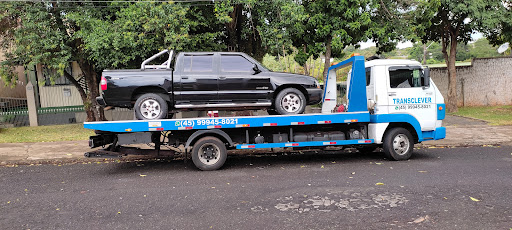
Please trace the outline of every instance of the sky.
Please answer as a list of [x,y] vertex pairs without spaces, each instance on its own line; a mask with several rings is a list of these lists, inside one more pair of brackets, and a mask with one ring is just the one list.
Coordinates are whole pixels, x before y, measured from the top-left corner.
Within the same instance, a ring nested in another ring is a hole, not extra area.
[[[401,42],[397,44],[397,49],[401,49],[411,47],[413,46],[413,43],[409,41],[405,42]],[[367,40],[369,41],[359,43],[361,47],[361,49],[365,49],[369,47],[375,46],[375,43],[371,40]],[[483,37],[484,36],[480,33],[473,33],[472,36],[473,41],[477,40]]]

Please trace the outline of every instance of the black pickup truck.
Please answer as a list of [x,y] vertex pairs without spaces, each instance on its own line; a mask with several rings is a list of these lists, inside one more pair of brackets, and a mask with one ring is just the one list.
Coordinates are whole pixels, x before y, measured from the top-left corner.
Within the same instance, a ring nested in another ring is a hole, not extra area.
[[[97,99],[99,105],[117,107],[134,108],[136,117],[146,120],[167,118],[171,114],[178,110],[259,109],[267,109],[270,114],[296,114],[303,113],[306,105],[319,103],[323,92],[318,82],[312,77],[295,74],[271,72],[254,59],[244,53],[226,52],[181,52],[174,58],[173,52],[165,50],[142,62],[141,69],[127,70],[103,70],[100,86],[102,93]],[[163,63],[159,65],[149,65],[147,64],[167,52],[170,57]]]

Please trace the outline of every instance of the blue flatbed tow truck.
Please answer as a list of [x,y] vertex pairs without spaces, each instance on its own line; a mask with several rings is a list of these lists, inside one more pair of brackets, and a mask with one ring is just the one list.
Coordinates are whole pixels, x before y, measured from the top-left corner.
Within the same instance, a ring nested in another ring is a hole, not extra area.
[[[216,170],[226,162],[228,149],[290,148],[301,147],[352,146],[356,148],[369,150],[382,147],[386,156],[392,160],[407,160],[412,155],[414,144],[424,141],[441,139],[445,138],[446,130],[442,125],[445,114],[444,99],[429,76],[429,69],[422,67],[419,62],[408,60],[375,60],[366,62],[362,56],[355,56],[330,67],[325,82],[321,113],[290,115],[223,117],[207,117],[180,119],[86,122],[83,127],[97,131],[97,135],[90,137],[89,144],[92,149],[102,146],[109,147],[85,153],[85,157],[119,157],[131,154],[142,155],[173,155],[175,151],[160,148],[163,146],[174,147],[184,146],[186,159],[190,156],[197,167],[202,170]],[[351,66],[347,80],[346,105],[339,105],[337,97],[336,70]],[[154,143],[155,149],[143,149],[122,146],[142,143]]]

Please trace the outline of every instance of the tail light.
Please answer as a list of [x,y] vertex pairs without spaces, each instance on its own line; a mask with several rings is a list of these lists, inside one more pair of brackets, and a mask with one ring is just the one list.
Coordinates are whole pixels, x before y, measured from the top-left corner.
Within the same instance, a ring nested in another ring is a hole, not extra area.
[[107,89],[107,82],[106,78],[102,76],[101,78],[100,85],[102,91],[108,90]]

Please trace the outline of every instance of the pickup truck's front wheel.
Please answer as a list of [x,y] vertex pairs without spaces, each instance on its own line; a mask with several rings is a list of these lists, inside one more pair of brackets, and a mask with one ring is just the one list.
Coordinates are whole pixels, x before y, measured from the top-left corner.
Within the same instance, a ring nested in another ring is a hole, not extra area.
[[300,114],[304,112],[306,105],[306,99],[303,93],[299,90],[295,88],[286,88],[279,92],[274,102],[275,106],[275,111],[281,115],[294,114]]
[[166,101],[160,95],[151,93],[141,95],[136,101],[134,107],[136,118],[140,120],[147,120],[164,119],[167,117],[168,109],[168,105]]

